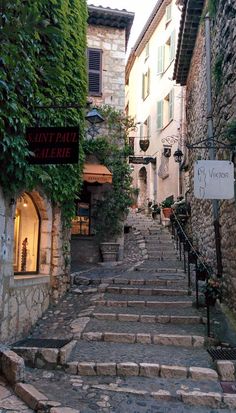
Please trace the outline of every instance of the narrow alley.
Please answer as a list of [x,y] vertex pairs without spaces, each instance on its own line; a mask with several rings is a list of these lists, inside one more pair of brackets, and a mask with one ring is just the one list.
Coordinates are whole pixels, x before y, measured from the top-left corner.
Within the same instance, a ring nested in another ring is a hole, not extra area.
[[[127,234],[129,251],[122,265],[114,266],[99,266],[73,273],[73,284],[70,291],[57,306],[50,307],[27,340],[13,346],[13,350],[24,357],[28,366],[25,372],[25,384],[17,384],[16,393],[32,408],[37,412],[64,413],[120,412],[145,413],[185,412],[204,413],[229,412],[231,407],[235,407],[235,395],[224,395],[220,382],[220,375],[227,375],[227,382],[235,379],[227,361],[224,370],[217,369],[206,349],[214,343],[214,339],[206,337],[206,309],[197,310],[194,304],[195,297],[188,288],[186,275],[183,270],[183,264],[178,259],[178,255],[170,231],[148,217],[132,214],[129,223],[132,228],[131,234]],[[146,259],[131,258],[132,250],[136,251],[139,244],[144,252]],[[64,352],[60,351],[60,346],[64,346]],[[5,411],[1,401],[0,406]]]

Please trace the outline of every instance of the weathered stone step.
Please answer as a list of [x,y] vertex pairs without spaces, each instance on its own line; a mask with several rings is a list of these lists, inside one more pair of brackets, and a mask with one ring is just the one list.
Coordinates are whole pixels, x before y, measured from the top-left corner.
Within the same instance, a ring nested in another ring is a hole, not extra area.
[[157,301],[151,300],[153,301],[145,300],[113,300],[99,299],[95,299],[92,303],[97,306],[118,307],[137,307],[141,308],[145,307],[152,308],[160,308],[164,309],[168,307],[169,308],[187,308],[192,307],[192,301],[165,301],[161,300]]
[[158,273],[167,273],[170,275],[176,273],[184,275],[186,275],[183,269],[172,265],[168,266],[167,266],[165,262],[165,267],[163,266],[153,266],[155,265],[151,262],[149,266],[147,262],[145,264],[146,266],[141,265],[141,266],[135,268],[135,271],[139,271],[147,273],[147,272]]
[[122,294],[107,293],[105,293],[100,297],[105,300],[126,301],[139,301],[166,302],[174,302],[187,301],[191,303],[192,303],[193,299],[191,296],[181,295],[172,296],[166,295],[155,295],[151,296],[146,294],[141,295],[132,295],[126,294],[120,295]]
[[[128,287],[110,286],[106,287],[100,286],[102,287],[98,287],[98,291],[101,292],[109,293],[113,294],[130,295],[136,295],[161,296],[180,296],[189,295],[189,291],[186,289],[176,289],[168,288],[170,289],[160,288],[150,288],[147,286],[143,286],[142,288],[130,287],[132,286]],[[86,293],[86,289],[84,292]]]
[[[101,342],[122,343],[137,344],[135,343],[150,345],[165,345],[175,346],[196,348],[197,347],[204,347],[207,342],[203,336],[195,335],[167,334],[134,333],[126,333],[110,331],[89,331],[81,333],[80,339],[91,342],[96,341]],[[77,339],[79,338],[79,335],[76,335]]]
[[[124,315],[121,314],[120,317],[122,320],[114,323],[114,320],[104,320],[92,318],[85,328],[83,332],[102,332],[119,334],[120,333],[123,335],[127,334],[132,336],[137,335],[144,336],[144,340],[147,340],[147,344],[149,344],[153,341],[152,338],[155,335],[163,335],[167,336],[170,335],[171,337],[177,335],[180,337],[180,342],[182,337],[199,336],[203,336],[206,332],[206,327],[202,324],[180,324],[155,323],[150,323],[150,321],[146,323],[134,322],[130,323],[124,322]],[[188,345],[192,345],[191,339],[187,339]],[[199,344],[203,345],[204,340],[199,340]],[[130,338],[135,342],[135,337]],[[169,317],[167,315],[167,323]],[[128,319],[130,316],[128,314]]]
[[[157,307],[119,307],[117,310],[117,307],[96,306],[91,313],[91,316],[93,311],[97,313],[108,313],[113,314],[117,313],[122,314],[134,314],[138,316],[152,316],[156,317],[161,316],[165,317],[166,316],[179,318],[177,317],[184,317],[188,318],[194,316],[198,318],[199,316],[199,311],[194,307],[188,307],[187,312],[185,307],[181,308],[182,307],[165,307],[163,310],[163,307],[155,308]],[[205,325],[206,315],[206,311],[203,311],[202,317]],[[166,321],[168,320],[166,317]]]
[[160,315],[146,314],[124,313],[120,313],[114,312],[115,313],[107,312],[95,312],[91,316],[98,320],[102,320],[128,322],[138,322],[147,324],[148,323],[158,323],[165,324],[169,323],[174,324],[205,324],[203,317],[199,316],[186,316],[182,315],[182,316],[164,314]]
[[96,341],[91,341],[79,340],[73,350],[68,360],[69,361],[78,361],[83,362],[89,361],[104,362],[113,362],[118,363],[123,362],[146,363],[154,363],[190,367],[190,366],[199,367],[212,368],[213,364],[212,363],[211,358],[204,348],[196,347],[189,347],[152,344],[148,345],[139,343],[133,344]]
[[[137,272],[133,273],[135,274],[131,274],[128,275],[132,277],[130,278],[121,278],[123,277],[111,278],[94,279],[83,277],[77,277],[75,281],[77,285],[83,285],[87,286],[89,285],[93,285],[93,286],[102,284],[105,285],[109,284],[110,285],[130,285],[135,286],[137,285],[142,286],[146,285],[147,286],[153,285],[154,286],[172,286],[179,283],[184,287],[185,283],[183,282],[182,277],[179,277],[175,279],[164,279],[152,278],[154,279],[148,278],[131,278],[133,277],[137,277]],[[173,276],[177,277],[176,274]]]

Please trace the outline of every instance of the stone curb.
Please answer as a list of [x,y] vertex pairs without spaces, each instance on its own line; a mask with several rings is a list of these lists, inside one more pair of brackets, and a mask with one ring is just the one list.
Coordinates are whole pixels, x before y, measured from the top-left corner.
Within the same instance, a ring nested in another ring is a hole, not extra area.
[[143,363],[123,362],[119,363],[111,362],[102,362],[104,363],[96,362],[69,362],[64,366],[67,373],[70,374],[75,374],[83,376],[121,376],[130,377],[135,376],[152,378],[150,377],[175,378],[181,378],[185,379],[187,378],[196,381],[202,380],[205,381],[218,381],[218,375],[216,371],[212,369],[199,367],[189,367],[179,366],[163,365],[152,363]]
[[161,289],[149,288],[145,289],[130,287],[109,287],[105,287],[101,285],[102,286],[95,289],[89,289],[84,291],[84,293],[88,293],[101,292],[116,294],[135,295],[142,295],[155,296],[159,295],[164,296],[181,296],[188,295],[188,290],[186,289],[180,290],[182,289]]
[[10,384],[14,384],[20,381],[23,381],[25,377],[25,366],[24,359],[17,354],[13,351],[8,349],[0,349],[0,370],[6,378]]
[[164,324],[168,323],[179,324],[203,324],[203,320],[201,316],[180,316],[158,315],[159,316],[151,315],[144,315],[125,313],[94,313],[90,316],[99,320],[118,321],[127,322],[131,322],[154,323],[159,323]]
[[80,339],[87,341],[97,341],[117,343],[126,343],[133,344],[137,343],[142,344],[151,344],[162,345],[177,346],[192,347],[196,348],[203,347],[207,341],[204,336],[178,335],[154,334],[146,334],[138,333],[134,334],[130,333],[99,332],[86,332],[82,333]]
[[191,301],[144,301],[140,300],[134,301],[128,301],[126,300],[122,301],[110,300],[94,300],[92,304],[97,306],[118,307],[149,307],[156,308],[169,307],[188,308],[193,306],[193,302]]

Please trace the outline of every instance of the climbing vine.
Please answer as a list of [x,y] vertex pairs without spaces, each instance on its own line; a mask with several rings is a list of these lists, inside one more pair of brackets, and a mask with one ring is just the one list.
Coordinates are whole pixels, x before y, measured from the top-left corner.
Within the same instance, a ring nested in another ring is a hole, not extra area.
[[86,43],[86,31],[87,9],[85,0],[39,0],[34,2],[29,0],[5,0],[2,5],[0,17],[0,39],[1,43],[0,70],[0,184],[6,195],[16,196],[27,188],[28,190],[41,186],[53,202],[57,203],[61,206],[65,221],[69,224],[73,211],[75,194],[79,191],[81,184],[81,172],[83,156],[82,146],[80,153],[80,161],[78,165],[59,165],[35,166],[28,163],[29,152],[25,138],[25,131],[27,126],[79,126],[82,138],[84,125],[83,121],[84,117],[83,110],[71,109],[65,110],[39,109],[35,106],[68,105],[75,103],[81,107],[85,106],[87,89],[85,53]]
[[102,134],[92,140],[85,140],[83,144],[85,155],[95,155],[99,161],[107,167],[112,173],[112,188],[106,191],[103,195],[103,199],[97,202],[95,213],[96,223],[95,228],[98,239],[107,240],[115,239],[121,232],[122,228],[122,224],[129,207],[132,203],[132,190],[131,186],[132,180],[130,167],[128,163],[128,156],[133,152],[128,143],[128,133],[135,128],[133,120],[121,111],[118,111],[109,106],[98,107],[100,112],[106,121]]

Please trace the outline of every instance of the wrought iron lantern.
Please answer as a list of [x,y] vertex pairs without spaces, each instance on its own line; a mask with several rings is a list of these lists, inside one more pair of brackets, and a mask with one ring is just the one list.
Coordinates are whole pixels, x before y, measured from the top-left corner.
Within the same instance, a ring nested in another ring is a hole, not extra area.
[[182,161],[183,154],[182,151],[178,148],[174,153],[173,156],[175,160],[175,162],[179,163],[183,162]]

